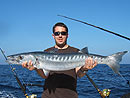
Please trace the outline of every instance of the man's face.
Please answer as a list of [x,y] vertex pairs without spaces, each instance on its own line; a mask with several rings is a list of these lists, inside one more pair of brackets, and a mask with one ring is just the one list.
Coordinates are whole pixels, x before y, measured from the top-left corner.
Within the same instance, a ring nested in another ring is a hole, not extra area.
[[60,34],[58,35],[52,34],[53,38],[55,39],[56,45],[60,46],[61,45],[65,45],[67,41],[68,35],[68,33],[64,35],[63,36],[60,32],[66,32],[66,28],[60,26],[56,26],[54,30],[55,32],[59,32]]

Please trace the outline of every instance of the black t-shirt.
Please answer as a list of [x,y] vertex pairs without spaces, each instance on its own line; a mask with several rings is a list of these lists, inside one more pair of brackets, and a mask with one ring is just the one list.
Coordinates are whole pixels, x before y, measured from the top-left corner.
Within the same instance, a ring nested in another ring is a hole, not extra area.
[[[48,78],[46,80],[45,78],[44,91],[42,95],[42,98],[78,98],[77,91],[76,92],[77,82],[77,76],[75,70],[76,69],[70,69],[72,70],[62,71],[51,71],[49,74]],[[79,50],[79,49],[72,47],[69,46],[68,48],[64,49],[59,49],[55,52],[60,53],[71,53],[78,52]],[[44,50],[47,52],[51,51],[55,49],[56,48],[52,47],[51,48]]]

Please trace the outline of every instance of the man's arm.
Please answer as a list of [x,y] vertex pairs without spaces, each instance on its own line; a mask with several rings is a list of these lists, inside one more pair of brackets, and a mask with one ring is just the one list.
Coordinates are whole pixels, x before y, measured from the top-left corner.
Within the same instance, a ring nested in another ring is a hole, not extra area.
[[47,75],[46,77],[42,69],[35,69],[38,75],[39,75],[43,78],[46,79],[47,77]]
[[32,62],[30,61],[28,62],[26,62],[22,63],[22,67],[26,68],[30,70],[36,70],[37,74],[41,76],[42,78],[46,79],[48,77],[46,76],[45,75],[42,69],[38,69],[34,67],[33,66]]
[[86,74],[86,70],[87,71],[94,68],[97,64],[98,63],[91,58],[87,58],[85,61],[85,65],[81,67],[77,67],[76,70],[77,75],[78,77],[82,77]]

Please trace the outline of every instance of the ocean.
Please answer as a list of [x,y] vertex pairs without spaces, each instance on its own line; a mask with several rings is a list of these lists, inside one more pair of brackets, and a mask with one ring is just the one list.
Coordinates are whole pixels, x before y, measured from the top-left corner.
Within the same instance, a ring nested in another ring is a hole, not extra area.
[[[118,75],[114,74],[114,72],[106,65],[97,65],[96,67],[91,70],[90,69],[87,73],[92,79],[98,87],[101,90],[105,89],[109,89],[111,90],[109,98],[120,98],[125,94],[130,93],[130,87],[125,80]],[[0,65],[0,98],[25,98],[25,97],[13,74],[9,65]],[[79,97],[80,98],[101,98],[100,95],[91,83],[85,75],[84,77],[80,78],[78,78],[77,83],[77,90]],[[40,76],[39,77],[35,71],[30,71],[17,65],[13,65],[13,67],[14,67],[18,77],[22,83],[28,84],[37,84],[44,85],[44,78],[43,80]],[[37,97],[40,98],[43,91],[43,89],[42,87],[34,86],[27,86],[26,89],[28,95],[34,93],[32,94],[37,94]],[[121,64],[120,67],[120,72],[124,77],[125,78],[130,81],[130,64]]]

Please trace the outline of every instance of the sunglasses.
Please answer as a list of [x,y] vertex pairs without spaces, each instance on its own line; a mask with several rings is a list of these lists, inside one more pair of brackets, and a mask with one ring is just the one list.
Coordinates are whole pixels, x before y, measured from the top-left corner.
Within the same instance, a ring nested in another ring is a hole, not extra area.
[[60,34],[63,35],[67,35],[67,32],[55,32],[53,33],[55,36],[59,36]]

